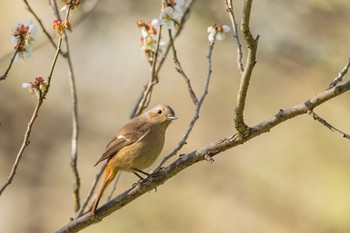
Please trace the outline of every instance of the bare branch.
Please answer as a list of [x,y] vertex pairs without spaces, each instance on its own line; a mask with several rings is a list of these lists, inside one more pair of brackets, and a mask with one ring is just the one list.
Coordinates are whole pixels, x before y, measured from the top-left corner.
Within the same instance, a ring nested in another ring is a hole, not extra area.
[[318,121],[320,123],[329,129],[333,132],[340,134],[343,138],[350,139],[350,135],[343,132],[339,130],[330,124],[325,120],[316,114],[314,111],[310,110],[308,112],[310,116],[312,116],[314,120]]
[[6,79],[9,72],[15,59],[18,52],[20,48],[20,46],[18,46],[10,61],[9,65],[5,72],[1,77],[0,75],[0,81],[3,80],[5,80]]
[[177,52],[175,48],[174,41],[172,36],[172,32],[169,28],[168,32],[170,40],[170,44],[173,49],[172,48],[173,54],[173,59],[175,66],[175,68],[179,74],[183,77],[187,85],[188,91],[192,100],[192,102],[196,105],[198,101],[198,100],[194,91],[191,85],[190,80],[185,73],[179,61],[177,56]]
[[33,113],[31,118],[28,124],[27,129],[24,135],[24,139],[20,149],[17,155],[11,171],[9,176],[7,180],[3,185],[0,190],[0,196],[7,187],[7,186],[11,184],[16,174],[17,169],[19,164],[21,160],[25,149],[30,143],[29,139],[31,134],[31,131],[35,121],[38,116],[38,113],[43,101],[42,97],[37,100],[36,106]]
[[[69,40],[66,31],[64,31],[64,38],[66,46],[66,56],[65,56],[68,67],[68,73],[70,90],[72,105],[72,127],[71,150],[71,157],[70,164],[74,178],[73,183],[73,189],[74,211],[77,212],[80,210],[80,196],[79,192],[81,184],[78,170],[77,166],[78,154],[78,140],[79,132],[78,109],[78,104],[76,87],[74,71],[73,70],[73,66],[70,54]],[[53,9],[54,13],[57,18],[61,20],[57,3],[56,1],[49,1]]]
[[[80,178],[77,166],[78,154],[78,140],[79,132],[78,109],[78,104],[76,87],[74,71],[73,70],[73,66],[70,54],[69,42],[67,33],[64,30],[64,36],[66,47],[66,55],[65,57],[67,62],[68,68],[68,73],[70,90],[72,105],[72,127],[71,150],[71,159],[70,164],[72,171],[74,179],[73,184],[73,189],[74,211],[78,212],[80,208],[80,197],[79,192],[81,183],[80,182]],[[58,6],[56,1],[49,2],[53,7],[55,15],[59,19],[61,19],[59,12]],[[72,4],[72,2],[69,3]],[[67,15],[66,18],[67,20]]]
[[247,44],[248,53],[247,54],[247,59],[243,74],[242,73],[240,85],[237,96],[237,105],[234,116],[235,127],[241,136],[245,137],[247,133],[248,127],[244,121],[244,115],[243,115],[247,93],[253,69],[256,63],[256,55],[259,36],[255,40],[250,31],[249,24],[252,2],[252,0],[246,0],[244,4],[243,14],[242,19],[241,30],[243,34],[243,37]]
[[69,69],[69,77],[70,89],[72,105],[72,127],[71,150],[71,159],[70,164],[74,176],[73,189],[74,209],[76,213],[80,208],[80,198],[79,194],[80,186],[80,179],[78,170],[77,166],[78,152],[78,140],[79,132],[78,109],[78,103],[76,90],[76,86],[72,63],[70,54],[69,49],[68,41],[68,37],[66,35],[65,40],[67,48],[67,57],[66,57]]
[[95,175],[95,179],[93,181],[90,189],[84,201],[80,207],[79,211],[77,211],[75,219],[81,216],[84,212],[84,211],[88,204],[91,199],[92,196],[95,190],[97,185],[100,178],[104,172],[106,165],[105,163],[101,168],[99,172]]
[[226,7],[230,17],[232,26],[233,28],[233,37],[235,38],[237,49],[237,62],[238,70],[240,71],[241,75],[244,71],[242,60],[243,56],[242,52],[242,48],[239,37],[237,24],[236,21],[234,13],[233,8],[232,0],[225,0],[226,4]]
[[332,81],[327,89],[330,89],[337,85],[340,81],[341,82],[346,73],[347,73],[350,66],[350,53],[348,56],[348,60],[346,64],[343,69],[339,73],[337,77]]

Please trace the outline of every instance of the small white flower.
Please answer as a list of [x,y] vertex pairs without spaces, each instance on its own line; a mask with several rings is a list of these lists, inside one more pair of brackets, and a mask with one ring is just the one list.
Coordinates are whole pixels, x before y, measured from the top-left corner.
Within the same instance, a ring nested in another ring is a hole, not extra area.
[[180,19],[181,19],[181,13],[177,11],[176,11],[171,7],[167,6],[169,7],[167,7],[161,11],[160,19],[159,23],[161,24],[159,25],[166,25],[168,29],[173,29],[175,28],[175,24],[178,24]]
[[25,82],[27,83],[22,83],[22,88],[32,88],[33,87],[33,83],[29,82]]
[[151,21],[151,25],[154,27],[158,27],[160,24],[160,20],[158,19],[154,19]]
[[35,95],[38,99],[41,98],[42,94],[43,93],[47,91],[47,87],[48,85],[42,77],[38,77],[36,78],[35,78],[34,82],[28,82],[22,83],[22,88],[28,88],[28,89],[31,94],[35,94]]
[[225,33],[229,32],[231,30],[229,26],[225,25],[216,25],[208,27],[207,32],[209,33],[208,37],[209,41],[220,40],[218,41],[224,40],[226,36]]

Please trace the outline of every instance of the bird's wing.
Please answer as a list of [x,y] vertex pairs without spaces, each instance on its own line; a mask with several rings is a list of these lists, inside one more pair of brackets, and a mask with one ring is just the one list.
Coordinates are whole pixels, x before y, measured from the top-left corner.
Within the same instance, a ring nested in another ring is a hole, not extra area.
[[139,141],[143,138],[149,133],[150,129],[146,124],[141,124],[139,125],[133,125],[132,129],[130,129],[129,125],[127,125],[120,130],[118,134],[118,136],[113,137],[111,141],[108,143],[105,151],[102,155],[100,159],[96,162],[94,166],[95,166],[102,161],[107,159],[108,162],[112,157],[113,157],[123,148]]

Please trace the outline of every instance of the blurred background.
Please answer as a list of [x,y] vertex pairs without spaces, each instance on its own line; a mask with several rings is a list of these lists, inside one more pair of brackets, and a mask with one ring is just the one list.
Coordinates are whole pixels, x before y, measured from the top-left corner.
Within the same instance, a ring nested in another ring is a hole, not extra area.
[[[85,233],[100,232],[171,232],[233,233],[240,232],[298,233],[309,232],[350,232],[350,142],[333,133],[306,114],[285,122],[267,133],[215,157],[215,163],[201,162],[190,167],[158,188],[157,192],[150,192],[106,218],[102,222],[80,231]],[[149,77],[149,66],[141,51],[139,43],[140,33],[136,26],[137,19],[148,21],[159,16],[161,0],[105,0],[93,1],[87,0],[81,11],[72,15],[73,33],[68,33],[78,92],[80,129],[78,166],[81,178],[81,196],[83,200],[99,168],[93,166],[116,131],[126,122]],[[249,125],[255,125],[282,109],[301,103],[325,89],[343,67],[350,51],[350,2],[346,0],[297,0],[293,1],[271,0],[254,1],[251,20],[252,33],[260,36],[257,61],[248,94],[245,119]],[[66,60],[59,58],[49,93],[33,129],[29,146],[25,152],[14,181],[0,197],[0,232],[53,232],[67,223],[73,215],[72,187],[73,177],[70,167],[71,107]],[[6,180],[21,144],[26,127],[35,105],[36,98],[20,87],[22,83],[34,80],[38,75],[46,78],[55,52],[40,28],[29,60],[15,62],[6,81],[0,81],[0,176],[1,184]],[[240,76],[236,66],[236,47],[231,33],[223,42],[217,42],[213,55],[213,72],[209,92],[196,125],[181,153],[189,152],[235,132],[232,119]],[[190,18],[176,44],[179,59],[197,94],[201,94],[207,71],[208,34],[207,27],[216,23],[231,24],[223,1],[197,0],[193,7]],[[171,104],[179,119],[168,128],[164,156],[177,145],[192,117],[194,108],[184,82],[175,69],[169,56],[160,74],[160,83],[155,87],[150,107],[160,103]],[[38,24],[21,1],[1,0],[0,5],[0,69],[3,74],[14,51],[10,40],[14,22],[29,19]],[[339,129],[350,133],[349,92],[316,108],[315,112]],[[28,1],[49,31],[54,18],[46,0]],[[123,173],[114,196],[130,187],[138,179],[132,174]],[[241,17],[243,1],[234,1],[237,20]]]

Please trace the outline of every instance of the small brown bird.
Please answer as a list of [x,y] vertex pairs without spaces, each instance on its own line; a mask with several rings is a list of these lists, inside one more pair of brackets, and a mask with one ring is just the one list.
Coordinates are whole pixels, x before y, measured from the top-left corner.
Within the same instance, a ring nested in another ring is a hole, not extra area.
[[152,165],[158,157],[162,150],[165,139],[165,132],[171,121],[177,119],[172,108],[166,105],[159,105],[133,119],[119,130],[116,136],[108,143],[105,151],[94,166],[104,160],[107,160],[107,164],[105,170],[105,177],[91,211],[91,215],[95,215],[96,210],[100,199],[105,189],[111,182],[119,171],[143,172],[142,170]]

